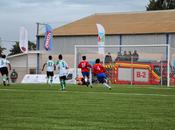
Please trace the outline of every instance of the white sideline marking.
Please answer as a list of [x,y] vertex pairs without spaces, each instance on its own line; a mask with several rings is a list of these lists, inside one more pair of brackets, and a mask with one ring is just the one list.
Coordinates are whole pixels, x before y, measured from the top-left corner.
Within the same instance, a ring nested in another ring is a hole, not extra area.
[[59,93],[67,92],[70,93],[82,93],[89,94],[87,93],[92,94],[98,94],[96,93],[100,94],[104,94],[115,95],[129,95],[133,96],[131,95],[136,96],[175,96],[175,95],[158,94],[148,94],[144,93],[146,94],[142,93],[119,93],[115,92],[117,93],[113,92],[114,93],[109,92],[110,91],[112,90],[107,90],[108,92],[89,92],[75,91],[66,91],[56,90],[58,91],[52,90],[28,90],[14,89],[0,89],[0,91],[7,91],[11,92],[9,91],[14,92],[27,92],[38,93],[43,92],[50,93],[48,92],[54,93],[52,92]]
[[[99,94],[103,94],[116,95],[128,95],[141,96],[175,96],[175,95],[171,95],[159,94],[151,94],[137,93],[119,93],[115,92],[117,93],[112,92],[114,93],[108,92],[83,92],[77,91],[79,92],[74,91],[70,91],[68,92],[77,93],[90,93],[94,94],[98,93]],[[109,91],[110,91],[110,90],[109,89]]]
[[147,88],[148,89],[175,89],[174,87],[132,87],[131,85],[131,88],[140,88],[138,89],[142,88],[140,89],[144,88],[143,89]]

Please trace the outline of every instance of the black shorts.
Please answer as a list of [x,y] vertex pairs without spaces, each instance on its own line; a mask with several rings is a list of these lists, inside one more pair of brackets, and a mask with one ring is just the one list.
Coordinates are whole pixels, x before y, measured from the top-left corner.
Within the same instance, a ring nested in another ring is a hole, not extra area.
[[8,68],[6,67],[2,67],[1,69],[0,67],[0,71],[1,75],[8,75]]
[[51,77],[49,76],[53,77],[54,76],[54,72],[51,72],[47,71],[47,77]]
[[60,78],[60,80],[66,80],[66,76],[62,76],[58,78]]

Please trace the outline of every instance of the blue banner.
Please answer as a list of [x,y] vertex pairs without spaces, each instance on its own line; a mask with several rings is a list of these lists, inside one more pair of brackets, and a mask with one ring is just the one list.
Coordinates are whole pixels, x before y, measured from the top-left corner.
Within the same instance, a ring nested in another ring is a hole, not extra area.
[[53,43],[53,39],[52,41],[53,38],[52,33],[52,29],[50,25],[46,24],[45,27],[46,29],[44,43],[44,48],[48,51],[52,49]]

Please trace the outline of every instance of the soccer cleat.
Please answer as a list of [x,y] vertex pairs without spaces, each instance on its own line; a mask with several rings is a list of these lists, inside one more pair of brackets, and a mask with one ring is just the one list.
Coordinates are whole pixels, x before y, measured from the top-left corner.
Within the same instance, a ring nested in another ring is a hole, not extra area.
[[65,91],[65,88],[61,88],[61,91]]
[[6,86],[6,82],[4,81],[3,80],[3,85]]
[[86,82],[86,86],[89,87],[89,82]]

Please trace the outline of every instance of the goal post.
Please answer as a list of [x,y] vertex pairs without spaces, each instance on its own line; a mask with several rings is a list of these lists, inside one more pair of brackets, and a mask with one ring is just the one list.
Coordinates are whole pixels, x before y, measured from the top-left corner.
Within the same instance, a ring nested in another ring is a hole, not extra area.
[[[79,63],[81,60],[81,56],[85,55],[86,57],[87,55],[87,61],[91,62],[98,58],[103,59],[101,60],[104,64],[104,59],[106,54],[109,52],[111,53],[112,57],[117,57],[117,52],[119,52],[123,54],[123,52],[132,52],[136,49],[139,54],[139,59],[137,62],[131,63],[134,61],[130,60],[128,64],[129,65],[135,65],[136,67],[132,67],[132,69],[129,69],[130,68],[129,66],[127,71],[126,65],[125,67],[122,67],[126,69],[119,68],[120,65],[116,64],[117,62],[113,60],[113,65],[118,65],[118,69],[117,67],[118,72],[114,72],[118,74],[118,77],[122,78],[121,79],[121,80],[125,80],[127,79],[123,76],[124,77],[119,76],[125,74],[127,78],[127,72],[131,73],[131,79],[132,77],[131,83],[131,85],[133,81],[133,77],[135,80],[136,78],[133,73],[136,73],[140,70],[141,72],[143,69],[143,64],[148,67],[150,65],[158,64],[159,61],[161,63],[158,65],[161,70],[160,76],[161,80],[160,85],[163,79],[162,72],[161,62],[163,61],[165,63],[166,61],[166,75],[167,80],[166,85],[169,86],[170,86],[170,66],[171,62],[170,60],[171,56],[170,49],[170,44],[153,44],[143,45],[139,44],[141,45],[105,45],[103,46],[105,50],[105,54],[99,54],[98,51],[98,45],[75,45],[74,48],[75,49],[74,52],[75,53],[74,60],[74,78],[76,78],[80,72],[79,72],[77,67]],[[152,75],[151,76],[150,72],[143,71],[143,73],[148,73],[149,77],[147,78],[150,79]],[[139,65],[140,63],[141,68],[138,67]],[[163,64],[163,67],[165,67],[165,64]],[[142,78],[144,85],[144,79]],[[133,84],[137,84],[137,82],[136,82]],[[153,75],[155,75],[154,73],[153,71]],[[120,82],[116,82],[116,84],[118,83]],[[121,60],[120,63],[121,65]],[[148,62],[149,60],[149,64]]]

